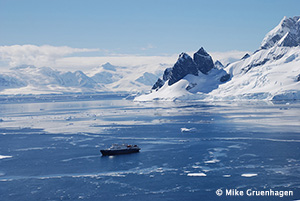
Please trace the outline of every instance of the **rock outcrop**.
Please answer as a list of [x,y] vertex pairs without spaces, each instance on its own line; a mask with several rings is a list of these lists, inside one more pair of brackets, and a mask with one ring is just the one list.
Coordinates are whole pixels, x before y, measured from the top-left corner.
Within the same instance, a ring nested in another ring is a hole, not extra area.
[[202,46],[196,53],[195,52],[192,59],[187,53],[181,53],[177,61],[172,68],[168,68],[164,71],[163,78],[164,79],[158,79],[156,83],[153,85],[152,89],[157,89],[163,86],[163,84],[167,81],[168,81],[168,85],[171,85],[177,82],[186,76],[186,75],[191,74],[197,76],[200,74],[198,73],[206,74],[212,69],[215,67],[215,66],[211,57],[204,49]]

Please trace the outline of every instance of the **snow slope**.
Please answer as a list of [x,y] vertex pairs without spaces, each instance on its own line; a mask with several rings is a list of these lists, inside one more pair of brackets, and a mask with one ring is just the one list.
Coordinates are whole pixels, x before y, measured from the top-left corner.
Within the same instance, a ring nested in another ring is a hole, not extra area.
[[219,88],[208,94],[207,98],[212,99],[265,99],[269,100],[292,99],[300,99],[300,84],[298,77],[300,74],[300,47],[281,47],[275,46],[266,50],[263,49],[255,53],[248,58],[234,63],[230,65],[226,68],[226,71],[231,74],[232,80],[219,86]]
[[[300,17],[287,18],[285,17],[280,24],[266,35],[259,50],[250,55],[245,56],[240,60],[229,65],[224,70],[230,75],[230,79],[226,82],[220,82],[220,77],[226,75],[221,73],[222,66],[216,63],[214,68],[206,74],[192,75],[187,75],[176,83],[172,85],[168,85],[166,81],[160,89],[153,91],[149,94],[139,96],[134,99],[137,101],[165,100],[190,99],[213,100],[243,100],[248,99],[281,100],[300,99]],[[192,90],[187,86],[195,86]]]

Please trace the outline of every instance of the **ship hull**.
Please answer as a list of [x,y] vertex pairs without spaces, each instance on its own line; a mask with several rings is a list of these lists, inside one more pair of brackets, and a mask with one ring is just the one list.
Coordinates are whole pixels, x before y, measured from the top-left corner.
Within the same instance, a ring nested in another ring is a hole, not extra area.
[[128,149],[112,150],[100,150],[100,152],[101,152],[103,156],[117,155],[128,154],[135,153],[139,152],[140,149],[138,148],[136,149]]

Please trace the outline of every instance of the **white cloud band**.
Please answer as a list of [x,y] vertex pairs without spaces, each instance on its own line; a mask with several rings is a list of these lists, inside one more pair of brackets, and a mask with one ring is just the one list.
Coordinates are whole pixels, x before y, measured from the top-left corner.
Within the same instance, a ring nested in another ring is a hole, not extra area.
[[[113,65],[124,66],[132,66],[149,65],[154,66],[163,63],[172,66],[176,61],[178,57],[178,54],[163,56],[149,56],[127,55],[114,55],[98,57],[91,57],[74,55],[75,53],[94,52],[100,51],[100,49],[74,48],[66,46],[61,46],[59,47],[47,45],[40,46],[32,45],[14,45],[10,46],[0,46],[0,62],[6,64],[2,70],[6,70],[8,68],[23,65],[33,65],[37,67],[41,67],[46,66],[60,69],[61,70],[88,70],[92,68],[108,62],[112,63]],[[225,65],[228,63],[238,60],[247,52],[244,51],[230,51],[226,52],[210,52],[214,60],[214,61],[219,60]]]
[[70,55],[75,53],[90,52],[99,51],[99,49],[76,48],[72,48],[67,46],[61,46],[59,47],[47,45],[40,46],[32,45],[14,45],[10,46],[0,46],[0,58],[2,62],[8,62],[9,66],[12,67],[25,64],[39,66],[49,66],[55,64],[56,60],[65,56]]

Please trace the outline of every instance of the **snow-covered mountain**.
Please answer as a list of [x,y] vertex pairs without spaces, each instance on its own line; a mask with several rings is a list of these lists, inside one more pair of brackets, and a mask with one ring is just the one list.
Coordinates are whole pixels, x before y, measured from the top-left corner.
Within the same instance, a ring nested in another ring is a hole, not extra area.
[[152,88],[152,93],[136,98],[136,100],[140,100],[139,98],[155,99],[171,99],[176,98],[179,96],[186,96],[190,94],[201,92],[204,93],[208,93],[219,87],[218,86],[222,83],[227,81],[230,77],[223,68],[223,65],[218,61],[214,64],[212,59],[210,55],[202,47],[193,55],[193,59],[186,53],[181,53],[177,61],[172,68],[167,68],[164,72],[162,79],[159,78]]
[[299,80],[300,70],[300,47],[281,47],[275,46],[269,49],[263,49],[256,52],[246,59],[234,63],[228,66],[225,70],[233,77],[230,81],[219,86],[219,88],[209,93],[206,98],[213,99],[265,99],[269,100],[300,99],[300,84]]
[[[277,26],[266,35],[259,49],[252,54],[247,54],[240,60],[231,64],[224,68],[216,61],[212,68],[212,61],[206,53],[199,54],[208,61],[203,64],[202,70],[194,68],[198,61],[195,57],[199,53],[194,53],[194,59],[185,54],[181,54],[175,65],[170,69],[166,69],[162,79],[158,80],[153,87],[152,93],[136,97],[136,101],[161,100],[188,99],[216,100],[247,99],[265,99],[272,100],[295,99],[300,99],[300,17],[285,18]],[[165,76],[170,74],[173,75],[174,71],[176,76]],[[203,47],[198,51],[203,52]]]
[[108,91],[112,91],[135,92],[133,93],[148,91],[149,89],[158,78],[160,73],[162,73],[165,66],[164,64],[155,65],[135,66],[127,67],[115,66],[109,63],[103,65],[95,68],[88,72],[87,71],[87,75],[92,78],[96,82],[105,85],[105,87]]
[[29,93],[36,94],[51,93],[74,92],[89,92],[93,90],[102,90],[105,88],[100,85],[81,71],[69,72],[63,72],[54,70],[48,67],[39,68],[32,66],[22,66],[9,69],[11,71],[0,74],[0,86],[1,94],[25,94]]
[[[110,84],[119,80],[123,78],[123,76],[119,71],[122,67],[120,67],[114,66],[109,63],[107,63],[97,68],[93,69],[94,70],[90,73],[89,74],[92,79],[98,83],[106,84]],[[117,70],[118,67],[118,71]]]
[[[203,47],[201,47],[194,55],[193,59],[186,53],[181,53],[177,61],[172,68],[168,68],[164,71],[163,78],[164,79],[159,78],[152,88],[153,89],[157,89],[163,86],[163,84],[167,81],[169,86],[170,86],[177,82],[189,74],[191,74],[197,76],[200,74],[204,74],[206,75],[215,67],[212,59],[210,55],[205,51]],[[226,72],[220,68],[219,69],[220,66],[224,66],[219,62],[217,63],[218,67],[217,69],[221,71]]]
[[300,43],[300,16],[296,16],[292,18],[290,18],[284,17],[278,26],[277,26],[267,34],[263,40],[260,48],[263,49],[268,49],[272,47],[277,46],[294,47],[299,45]]
[[143,66],[125,67],[115,66],[109,63],[106,63],[87,72],[78,71],[72,72],[67,72],[55,70],[49,67],[43,67],[39,68],[34,66],[27,65],[11,68],[9,71],[0,73],[0,94],[41,94],[60,93],[97,92],[114,91],[121,92],[119,91],[128,92],[142,92],[148,90],[157,79],[159,74],[161,74],[165,66],[164,64],[152,66]]

